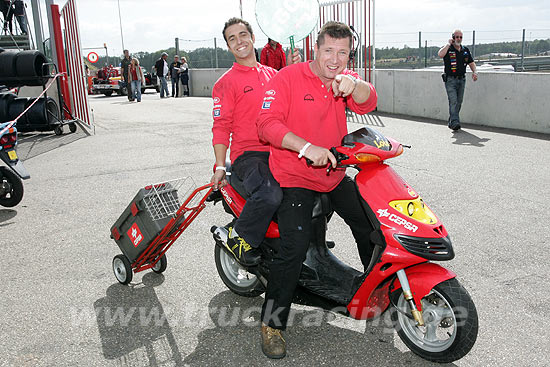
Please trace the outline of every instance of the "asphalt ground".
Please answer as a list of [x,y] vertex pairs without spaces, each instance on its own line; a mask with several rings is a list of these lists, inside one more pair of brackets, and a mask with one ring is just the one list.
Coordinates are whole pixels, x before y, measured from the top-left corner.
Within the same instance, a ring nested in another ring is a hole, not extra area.
[[[96,135],[90,136],[80,133],[72,135],[30,134],[22,136],[19,152],[32,178],[26,181],[24,201],[13,209],[0,208],[0,232],[2,295],[0,299],[0,366],[210,366],[305,365],[432,366],[408,350],[383,318],[366,322],[304,306],[295,306],[296,321],[285,334],[289,355],[279,362],[264,358],[259,346],[258,311],[264,298],[243,298],[228,291],[217,274],[214,261],[214,246],[209,227],[230,221],[220,206],[209,205],[168,252],[168,268],[162,276],[146,271],[135,275],[131,287],[119,285],[112,272],[111,260],[119,251],[108,230],[141,186],[174,178],[191,176],[197,186],[209,181],[213,159],[211,144],[211,102],[209,98],[158,99],[158,94],[146,93],[141,103],[129,103],[125,97],[91,96]],[[546,315],[550,302],[549,255],[550,142],[548,136],[468,126],[455,133],[439,122],[382,115],[350,118],[350,131],[366,125],[413,147],[388,163],[425,199],[447,228],[455,245],[456,258],[443,265],[455,271],[477,306],[480,323],[478,339],[472,351],[454,366],[548,366],[549,319]],[[330,222],[328,238],[336,241],[335,253],[348,264],[359,267],[357,252],[349,230],[338,217]],[[305,326],[304,320],[319,319],[317,327]]]

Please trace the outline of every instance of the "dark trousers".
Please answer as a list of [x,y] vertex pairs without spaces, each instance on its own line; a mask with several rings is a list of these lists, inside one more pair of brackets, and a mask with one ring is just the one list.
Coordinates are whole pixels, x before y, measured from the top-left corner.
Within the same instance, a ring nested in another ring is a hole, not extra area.
[[464,77],[460,78],[449,77],[445,83],[445,86],[449,103],[449,113],[448,126],[452,128],[452,127],[460,124],[460,120],[459,115],[463,99],[465,86],[466,81]]
[[247,197],[246,203],[235,225],[235,229],[240,237],[244,238],[252,247],[259,247],[264,238],[270,223],[281,202],[283,194],[279,185],[270,172],[268,163],[269,157],[269,152],[257,152],[247,151],[238,157],[232,165],[232,173],[237,175],[242,180]]
[[3,15],[3,30],[9,30],[10,33],[13,33],[12,20],[14,11],[12,7],[8,5],[8,3],[3,0],[0,0],[0,9]]
[[[281,248],[275,255],[272,262],[269,266],[270,271],[265,299],[262,309],[262,321],[269,326],[278,329],[285,329],[286,327],[292,299],[298,282],[300,271],[308,249],[311,237],[312,212],[316,193],[310,190],[301,188],[283,188],[283,199],[277,213],[279,229],[281,237]],[[364,211],[354,181],[346,175],[342,182],[329,193],[331,204],[336,213],[349,225],[358,247],[360,257],[364,267],[367,268],[372,254],[373,248],[370,241],[370,234],[373,229]]]
[[123,78],[124,82],[125,87],[126,85],[127,97],[129,101],[133,101],[134,99],[134,93],[132,90],[132,86],[130,82],[129,81],[129,76],[128,74],[124,74]]
[[182,72],[181,79],[183,90],[183,95],[185,96],[190,96],[188,83],[189,82],[189,78],[187,74],[183,73]]
[[179,76],[177,76],[171,78],[172,88],[172,96],[174,97],[178,97],[179,95]]

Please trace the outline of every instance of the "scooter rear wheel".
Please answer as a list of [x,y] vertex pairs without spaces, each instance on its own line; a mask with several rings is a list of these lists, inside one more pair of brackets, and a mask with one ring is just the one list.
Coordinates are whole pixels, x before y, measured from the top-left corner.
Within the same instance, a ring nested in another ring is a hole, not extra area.
[[475,306],[470,296],[457,280],[453,278],[443,282],[434,287],[430,293],[422,299],[422,310],[425,326],[417,326],[411,315],[410,308],[400,289],[399,294],[391,295],[397,298],[397,310],[393,307],[391,317],[395,328],[400,338],[414,353],[427,360],[442,363],[449,363],[464,357],[472,348],[477,338],[478,330],[478,318]]
[[260,281],[255,275],[250,273],[237,262],[233,256],[229,254],[219,246],[215,245],[215,262],[218,273],[224,284],[233,292],[239,295],[247,297],[256,297],[264,293],[264,291]]
[[23,197],[24,190],[23,188],[23,184],[20,178],[8,168],[2,166],[0,169],[0,192],[4,192],[0,197],[0,205],[6,207],[13,207],[20,203]]

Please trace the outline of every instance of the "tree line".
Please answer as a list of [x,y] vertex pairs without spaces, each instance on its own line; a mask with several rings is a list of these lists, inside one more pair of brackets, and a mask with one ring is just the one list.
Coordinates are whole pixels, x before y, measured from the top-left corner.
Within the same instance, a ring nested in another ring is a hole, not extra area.
[[[427,58],[437,58],[437,52],[441,46],[433,46],[425,48],[412,48],[405,45],[403,48],[388,47],[382,48],[376,48],[376,60],[391,59],[424,58],[426,50],[427,52]],[[214,68],[216,65],[216,55],[214,48],[209,47],[207,48],[200,48],[190,51],[180,51],[179,57],[185,56],[188,62],[190,68]],[[512,53],[520,55],[522,50],[522,41],[504,42],[481,44],[475,45],[475,56],[479,56],[494,53]],[[142,67],[150,72],[156,60],[160,58],[162,53],[165,52],[169,55],[168,61],[171,62],[176,51],[174,47],[153,52],[136,52],[131,55],[139,60]],[[550,51],[550,39],[542,39],[526,42],[525,51],[529,55],[533,55],[542,54]],[[234,61],[233,55],[227,50],[217,47],[218,68],[227,68],[231,67]],[[107,65],[119,66],[121,57],[112,57],[100,56],[98,62],[92,66],[100,68]],[[259,54],[262,48],[257,48]],[[465,45],[471,49],[471,45]],[[364,52],[361,48],[360,53]]]

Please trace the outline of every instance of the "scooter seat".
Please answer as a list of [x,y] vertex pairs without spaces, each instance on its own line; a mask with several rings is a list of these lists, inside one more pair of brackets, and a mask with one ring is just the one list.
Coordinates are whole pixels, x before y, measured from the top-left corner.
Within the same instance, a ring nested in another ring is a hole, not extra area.
[[[317,218],[325,216],[329,218],[333,212],[331,203],[328,194],[324,193],[320,193],[315,196],[313,209],[312,214],[312,218]],[[248,196],[244,187],[243,181],[235,174],[232,174],[231,167],[231,162],[227,161],[226,164],[226,175],[228,182],[243,199],[248,199]]]

